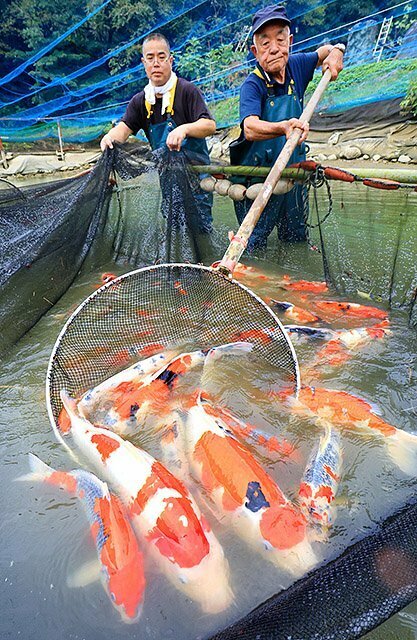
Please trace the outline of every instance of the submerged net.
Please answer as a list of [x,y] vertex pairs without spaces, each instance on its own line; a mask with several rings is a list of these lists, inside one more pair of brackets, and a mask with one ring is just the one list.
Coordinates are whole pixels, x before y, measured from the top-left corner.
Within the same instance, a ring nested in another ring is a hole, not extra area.
[[[67,290],[83,266],[87,269],[115,260],[132,268],[160,262],[184,262],[210,264],[221,257],[227,246],[227,231],[238,227],[229,198],[217,199],[212,233],[199,229],[197,210],[200,177],[188,170],[189,158],[183,153],[147,154],[140,144],[119,147],[103,157],[91,172],[83,176],[18,189],[5,180],[0,181],[0,314],[1,350],[8,348],[37,322]],[[321,255],[312,267],[317,271],[325,267],[325,276],[338,292],[349,295],[360,291],[395,308],[407,309],[412,327],[417,324],[417,278],[414,266],[417,258],[414,239],[417,235],[416,193],[402,188],[387,203],[386,192],[364,186],[331,182],[330,187],[330,202],[327,190],[310,188],[309,246]],[[299,268],[300,260],[310,268],[312,253],[296,253],[297,264],[292,261],[294,245],[275,240],[273,233],[269,239],[267,257],[285,268]],[[161,194],[160,171],[165,170],[165,193]]]
[[270,599],[237,623],[214,635],[210,640],[289,640],[346,640],[359,638],[417,598],[417,508],[416,504],[411,504],[394,516],[386,519],[376,534],[368,536],[350,547],[340,557],[315,571],[309,576],[299,581],[283,592]]
[[[323,199],[328,199],[322,190],[311,208],[310,225],[310,236],[321,253],[326,280],[337,292],[345,296],[358,295],[373,300],[386,303],[389,307],[406,310],[411,327],[417,326],[417,304],[416,240],[417,235],[416,194],[412,189],[403,189],[396,198],[386,198],[386,191],[360,185],[338,185],[337,191],[330,187],[331,205],[329,215],[322,213],[325,209]],[[355,208],[349,205],[354,200]]]

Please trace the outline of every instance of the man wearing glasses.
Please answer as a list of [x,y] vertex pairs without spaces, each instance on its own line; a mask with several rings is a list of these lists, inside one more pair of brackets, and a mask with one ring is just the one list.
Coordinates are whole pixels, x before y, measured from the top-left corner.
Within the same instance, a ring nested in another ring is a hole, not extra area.
[[[300,144],[291,157],[289,164],[297,163],[305,159],[305,141],[309,130],[308,124],[298,119],[302,112],[304,93],[317,67],[322,66],[322,70],[330,69],[333,81],[343,67],[343,54],[345,46],[341,44],[320,46],[315,52],[289,55],[293,37],[290,31],[290,21],[283,6],[271,5],[260,10],[253,16],[252,25],[253,42],[251,50],[256,59],[256,67],[243,83],[240,95],[240,111],[241,135],[230,147],[231,163],[235,165],[260,166],[272,166],[294,128],[302,128]],[[281,195],[272,195],[248,243],[248,251],[258,248],[265,248],[269,234],[277,226],[279,239],[286,241],[306,240],[306,227],[305,223],[307,206],[305,187],[297,183],[290,191]],[[240,224],[252,204],[246,197],[243,201],[234,203],[237,218]]]
[[[185,79],[178,78],[172,69],[173,61],[168,40],[161,33],[155,33],[146,37],[143,43],[142,60],[149,81],[145,88],[131,99],[121,120],[110,132],[103,136],[100,146],[103,152],[107,147],[113,148],[113,142],[124,143],[130,135],[134,135],[142,128],[153,150],[166,147],[172,151],[184,150],[190,153],[198,164],[209,164],[209,156],[205,137],[215,133],[216,126],[199,89]],[[201,192],[196,195],[200,218],[200,231],[210,232],[212,219],[211,215],[212,195]],[[164,197],[166,189],[161,181]]]

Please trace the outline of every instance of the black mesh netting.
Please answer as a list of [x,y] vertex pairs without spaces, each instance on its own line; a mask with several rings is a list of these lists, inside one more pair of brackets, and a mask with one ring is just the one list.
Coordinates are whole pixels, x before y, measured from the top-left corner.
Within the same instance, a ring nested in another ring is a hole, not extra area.
[[[30,329],[70,286],[86,259],[95,256],[98,265],[113,260],[135,267],[162,262],[184,262],[210,264],[221,257],[226,246],[228,229],[237,227],[233,216],[225,228],[217,215],[211,232],[209,218],[201,225],[201,212],[208,204],[201,201],[200,176],[189,171],[189,163],[202,164],[201,158],[166,152],[147,153],[142,145],[125,145],[105,154],[91,172],[83,176],[18,189],[7,181],[0,182],[0,349],[4,350]],[[355,207],[334,196],[331,215],[325,215],[328,203],[320,202],[320,218],[326,221],[318,228],[310,191],[311,228],[308,234],[322,251],[326,276],[335,289],[343,294],[361,290],[396,307],[409,308],[410,324],[417,325],[417,283],[415,273],[415,239],[417,235],[414,193],[396,192],[388,203],[384,192],[350,184],[345,188],[354,193]],[[288,245],[278,242],[274,257],[284,266]],[[268,247],[273,251],[272,233]]]
[[69,321],[52,355],[49,373],[49,397],[55,421],[61,409],[60,391],[63,387],[74,396],[78,396],[138,359],[146,350],[179,348],[183,351],[208,348],[238,340],[251,340],[254,344],[254,352],[278,370],[285,382],[298,380],[298,370],[294,352],[286,334],[270,308],[241,285],[224,277],[208,268],[191,265],[160,265],[129,273],[115,280],[88,298]]
[[358,294],[363,295],[369,299],[385,303],[390,307],[407,310],[411,327],[417,326],[417,286],[416,255],[417,221],[416,194],[411,188],[395,192],[395,197],[387,197],[387,191],[356,184],[333,183],[329,183],[330,207],[328,212],[328,199],[325,188],[314,191],[310,208],[310,237],[322,256],[325,278],[329,285],[340,294],[347,297]]
[[235,624],[215,635],[209,640],[349,640],[360,637],[415,599],[417,595],[417,506],[412,504],[394,516],[386,519],[378,532],[363,539],[350,547],[339,557],[266,602]]
[[[219,256],[214,250],[213,235],[199,225],[199,176],[190,172],[188,168],[189,159],[185,154],[156,152],[148,155],[140,145],[120,147],[106,153],[91,172],[80,177],[19,189],[4,181],[0,183],[0,313],[1,349],[7,348],[33,326],[70,286],[87,257],[96,251],[103,264],[105,256],[137,266],[163,261],[182,261],[210,263]],[[201,164],[201,159],[197,157],[193,161]],[[129,213],[126,217],[127,198]]]
[[11,345],[36,323],[39,318],[56,302],[69,287],[76,276],[100,229],[107,209],[111,191],[108,181],[111,165],[110,157],[102,159],[92,172],[81,177],[18,189],[5,186],[0,192],[0,328],[1,335],[0,350],[4,349]]

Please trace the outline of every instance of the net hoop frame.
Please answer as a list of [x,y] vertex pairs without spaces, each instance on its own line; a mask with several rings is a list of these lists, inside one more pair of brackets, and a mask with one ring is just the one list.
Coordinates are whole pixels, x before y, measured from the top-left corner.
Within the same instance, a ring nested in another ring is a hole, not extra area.
[[[300,373],[298,361],[294,347],[284,327],[279,319],[270,307],[256,294],[250,289],[233,278],[223,275],[216,267],[186,263],[163,263],[161,264],[151,265],[127,272],[106,283],[83,300],[64,324],[54,344],[49,360],[46,375],[45,387],[47,411],[50,422],[56,434],[58,429],[52,408],[51,383],[53,369],[56,355],[67,332],[73,322],[87,305],[99,295],[119,282],[124,280],[152,270],[177,268],[196,269],[207,272],[223,279],[233,285],[237,286],[244,291],[267,311],[276,325],[277,324],[284,337],[294,365],[294,371],[292,372],[294,377],[294,393],[297,395],[301,385],[300,378]],[[64,443],[60,438],[57,439]]]

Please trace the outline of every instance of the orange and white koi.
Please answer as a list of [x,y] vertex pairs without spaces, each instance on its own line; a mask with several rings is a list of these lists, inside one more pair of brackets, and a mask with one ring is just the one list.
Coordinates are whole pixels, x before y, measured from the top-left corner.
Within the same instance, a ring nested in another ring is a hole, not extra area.
[[94,423],[94,415],[104,409],[110,395],[121,385],[127,385],[134,382],[138,383],[144,380],[146,376],[150,376],[161,369],[164,365],[171,361],[174,355],[172,351],[157,354],[136,363],[105,380],[94,388],[90,389],[83,395],[78,404],[79,412],[86,418]]
[[284,438],[280,438],[275,435],[268,434],[254,425],[245,422],[239,419],[228,410],[213,401],[206,392],[201,392],[201,399],[204,403],[204,409],[207,414],[212,415],[215,419],[219,418],[225,423],[227,427],[239,440],[252,443],[264,450],[267,456],[277,455],[291,459],[294,461],[299,461],[299,453],[296,449],[293,444]]
[[246,278],[253,280],[269,281],[273,278],[264,274],[259,270],[252,266],[246,265],[242,263],[238,262],[235,267],[233,272],[233,276],[237,279]]
[[231,604],[233,596],[228,580],[228,565],[221,546],[188,490],[168,469],[146,452],[108,430],[95,427],[79,414],[76,403],[61,391],[62,401],[71,421],[70,432],[76,445],[106,480],[112,484],[122,500],[128,512],[137,535],[146,543],[156,561],[171,581],[192,599],[198,602],[206,612],[215,613],[224,610]]
[[100,287],[107,283],[112,281],[112,280],[116,279],[117,276],[113,273],[109,272],[106,272],[101,275],[101,282],[99,286]]
[[183,425],[185,448],[191,472],[204,488],[204,494],[210,498],[223,522],[225,517],[234,527],[240,536],[276,565],[296,576],[301,576],[318,562],[306,536],[306,521],[304,516],[286,497],[273,479],[254,458],[248,449],[231,434],[226,425],[219,417],[214,418],[207,410],[207,403],[199,396],[195,405],[190,408],[186,414]]
[[55,470],[44,463],[33,454],[29,454],[31,472],[18,480],[38,481],[45,482],[63,489],[71,495],[77,496],[81,500],[88,517],[91,535],[95,544],[100,564],[102,582],[113,604],[119,611],[124,621],[129,622],[135,621],[141,612],[145,588],[145,578],[142,554],[127,515],[119,499],[109,491],[107,484],[91,473],[80,469],[67,472]]
[[100,402],[94,404],[94,410],[85,410],[85,404],[80,404],[80,413],[95,425],[111,429],[120,435],[137,433],[147,413],[151,411],[161,416],[171,411],[170,402],[172,393],[182,376],[199,364],[207,365],[222,354],[238,354],[251,351],[253,345],[248,342],[234,342],[209,349],[182,354],[172,359],[164,366],[153,373],[124,380],[122,373],[117,375],[123,380],[110,388],[106,385],[106,392],[104,396],[100,394]]
[[[349,330],[344,329],[338,330],[321,330],[321,337],[331,337],[326,345],[319,350],[315,359],[310,368],[314,368],[318,365],[324,364],[334,366],[339,366],[349,360],[352,351],[356,348],[365,345],[374,340],[381,339],[391,334],[388,319],[381,322],[370,327],[365,327]],[[312,327],[311,332],[316,331]]]
[[374,307],[351,302],[344,302],[324,300],[315,300],[314,303],[316,309],[332,317],[340,317],[344,316],[356,318],[369,319],[375,319],[386,320],[388,316],[387,312],[381,309]]
[[292,291],[310,293],[323,293],[328,291],[328,287],[326,281],[308,281],[304,280],[292,281],[289,275],[285,274],[282,279],[278,284],[279,288],[283,289],[287,291]]
[[303,386],[298,392],[297,399],[293,395],[293,389],[278,392],[277,396],[282,400],[288,399],[294,410],[309,416],[326,420],[337,426],[362,430],[371,430],[383,438],[389,454],[394,463],[405,473],[412,476],[417,475],[417,435],[406,432],[388,423],[376,414],[375,409],[372,405],[364,400],[346,392],[311,386]]
[[297,306],[289,302],[285,301],[279,301],[271,298],[268,302],[272,308],[275,308],[284,313],[286,317],[296,322],[302,323],[312,323],[317,322],[321,319],[317,315],[307,310]]
[[332,525],[335,517],[334,508],[334,500],[338,489],[342,464],[342,452],[340,434],[326,421],[324,424],[325,432],[320,439],[318,446],[312,453],[306,467],[298,492],[298,502],[308,521],[315,526],[318,524],[324,534]]

